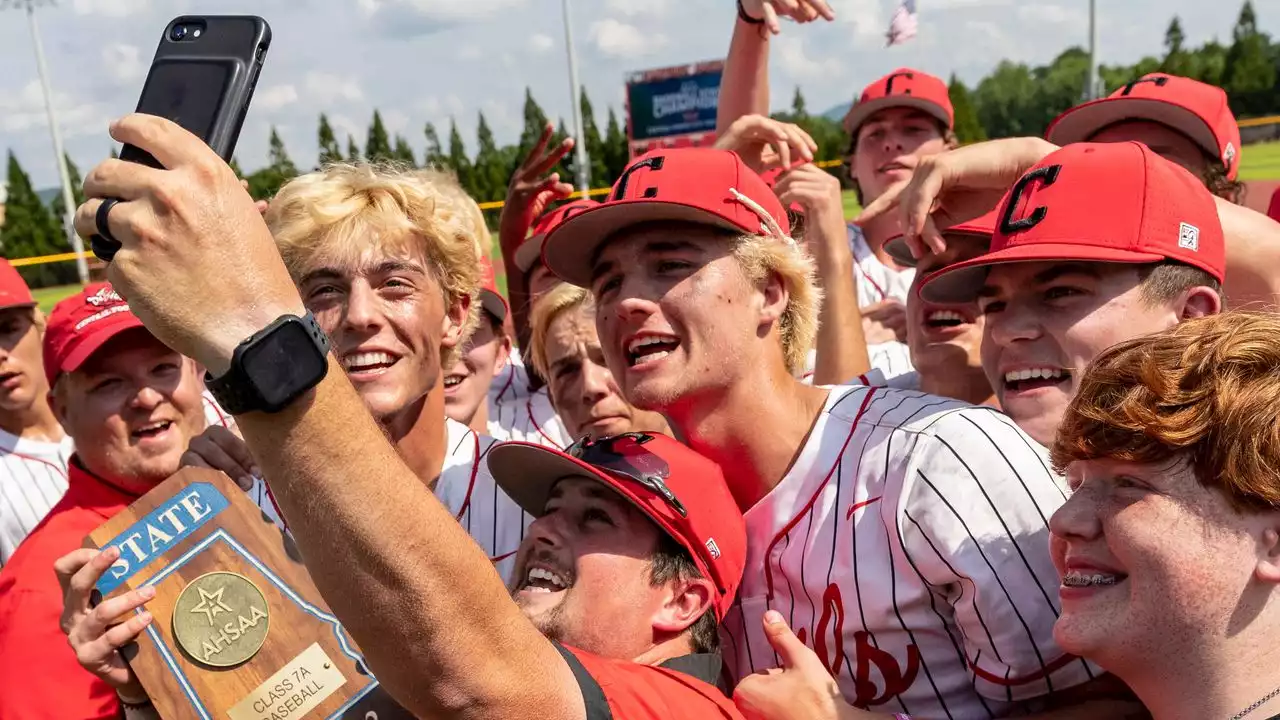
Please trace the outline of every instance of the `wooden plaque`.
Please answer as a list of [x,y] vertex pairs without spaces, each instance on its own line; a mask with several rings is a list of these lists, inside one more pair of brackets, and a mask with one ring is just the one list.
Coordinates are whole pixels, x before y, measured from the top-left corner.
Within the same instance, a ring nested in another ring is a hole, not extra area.
[[99,548],[119,546],[121,555],[96,586],[104,599],[144,586],[154,586],[157,595],[145,605],[154,618],[141,636],[130,662],[162,718],[212,720],[304,720],[317,719],[386,720],[412,717],[387,696],[363,662],[358,648],[320,596],[289,539],[222,472],[185,467],[90,534],[86,545]]

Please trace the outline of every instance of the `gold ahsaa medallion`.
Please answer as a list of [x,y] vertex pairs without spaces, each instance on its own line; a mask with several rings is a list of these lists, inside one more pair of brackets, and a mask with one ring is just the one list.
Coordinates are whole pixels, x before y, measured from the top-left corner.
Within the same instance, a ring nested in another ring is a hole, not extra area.
[[257,653],[265,641],[269,625],[269,607],[261,590],[248,579],[238,574],[227,572],[211,572],[194,579],[183,589],[174,606],[172,623],[174,636],[187,655],[201,664],[216,667],[231,667],[247,661]]

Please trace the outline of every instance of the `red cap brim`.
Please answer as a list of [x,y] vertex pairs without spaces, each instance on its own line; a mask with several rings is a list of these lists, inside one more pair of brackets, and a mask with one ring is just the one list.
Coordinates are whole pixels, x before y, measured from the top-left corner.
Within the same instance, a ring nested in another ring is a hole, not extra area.
[[482,288],[479,293],[479,299],[484,310],[499,320],[499,322],[505,321],[508,311],[508,307],[504,298],[499,294],[486,288]]
[[592,266],[598,250],[611,236],[628,227],[641,223],[659,221],[681,221],[718,227],[729,230],[748,232],[759,232],[748,228],[743,228],[719,215],[702,208],[671,201],[644,199],[631,201],[617,201],[592,208],[572,216],[546,236],[543,247],[543,262],[554,275],[567,282],[585,288],[590,286]]
[[[885,251],[899,266],[913,268],[918,264],[918,259],[913,256],[908,245],[902,235],[896,235],[888,240],[885,244]],[[961,224],[943,231],[943,236],[960,235],[987,239],[988,246],[993,233],[988,231],[974,228],[969,228]]]
[[872,114],[888,108],[901,107],[913,108],[924,112],[936,118],[950,129],[952,121],[944,107],[935,102],[922,98],[898,94],[854,104],[843,120],[843,127],[852,135],[856,134],[857,130]]
[[522,273],[528,273],[541,258],[542,250],[546,234],[531,236],[518,246],[513,255],[514,264]]
[[[638,499],[630,484],[560,451],[530,443],[512,441],[494,444],[486,458],[491,475],[497,484],[524,511],[535,518],[543,515],[552,490],[558,481],[568,476],[581,476],[596,480],[621,496],[652,520],[665,532],[688,551],[704,577],[711,579],[719,576],[705,562],[700,548],[691,547],[688,540],[671,526],[667,519],[656,514]],[[714,603],[718,611],[722,603]]]
[[1138,97],[1100,98],[1077,106],[1062,113],[1048,128],[1045,136],[1048,141],[1059,146],[1088,141],[1097,132],[1113,124],[1128,120],[1146,120],[1167,126],[1190,138],[1210,156],[1221,161],[1222,150],[1213,129],[1200,115],[1182,106],[1162,100]]
[[929,302],[944,304],[970,302],[976,298],[984,283],[991,265],[1021,262],[1074,261],[1139,264],[1159,262],[1165,259],[1163,255],[1112,248],[1068,243],[1044,243],[1014,246],[945,267],[924,279],[919,290],[920,297]]

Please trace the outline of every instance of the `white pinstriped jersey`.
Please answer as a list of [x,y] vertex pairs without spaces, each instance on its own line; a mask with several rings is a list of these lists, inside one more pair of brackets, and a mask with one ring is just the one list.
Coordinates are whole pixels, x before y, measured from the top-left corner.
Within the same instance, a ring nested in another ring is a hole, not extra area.
[[1051,630],[1059,611],[1058,580],[1048,552],[1048,518],[1066,499],[1065,485],[1050,471],[1041,448],[998,411],[916,392],[880,387],[834,387],[803,449],[783,481],[746,514],[749,559],[737,602],[722,624],[728,670],[738,678],[779,664],[760,627],[766,610],[777,609],[837,679],[846,700],[867,710],[926,718],[984,718],[1009,714],[1014,703],[1085,682],[1101,672],[1055,647]]
[[[74,451],[74,442],[67,436],[58,444],[21,439],[0,430],[0,567],[6,562],[18,545],[61,498],[67,489],[67,463]],[[206,421],[210,424],[234,425],[234,421],[219,408],[210,394],[205,392],[202,399]]]
[[488,396],[488,419],[487,433],[493,438],[500,441],[522,441],[563,450],[573,441],[551,404],[546,386],[530,391],[528,371],[520,360],[518,352],[513,350],[510,361],[500,374],[495,375]]
[[918,371],[913,371],[897,375],[888,376],[882,371],[874,368],[867,373],[856,377],[849,384],[854,385],[877,386],[908,390],[920,390],[920,377]]
[[[434,494],[494,562],[503,580],[507,580],[514,566],[515,554],[533,518],[525,513],[497,485],[489,471],[485,457],[497,440],[478,434],[466,426],[451,419],[446,419],[447,440],[446,453],[441,472],[434,488]],[[248,493],[271,520],[281,527],[287,527],[266,484],[259,478],[255,478],[255,483]]]
[[60,444],[23,439],[0,430],[0,566],[4,565],[20,543],[62,497],[68,486],[66,466],[74,448],[71,438],[65,436]]
[[[849,223],[849,243],[854,262],[853,272],[859,307],[865,307],[892,298],[906,303],[915,272],[914,268],[893,269],[886,266],[872,251],[860,229],[855,225]],[[905,343],[895,341],[868,345],[871,367],[882,371],[889,377],[913,371],[909,350]]]

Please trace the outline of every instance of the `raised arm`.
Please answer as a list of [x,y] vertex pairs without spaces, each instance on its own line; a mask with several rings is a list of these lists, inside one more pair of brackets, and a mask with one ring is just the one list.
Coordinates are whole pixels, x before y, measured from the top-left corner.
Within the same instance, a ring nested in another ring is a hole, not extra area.
[[[563,656],[520,613],[485,555],[398,456],[375,424],[337,362],[330,357],[329,373],[318,386],[278,414],[247,413],[237,418],[246,441],[273,488],[317,587],[364,651],[372,669],[398,702],[420,716],[456,718],[535,718],[575,720],[586,715],[581,693]],[[112,125],[113,138],[148,150],[168,171],[110,159],[93,170],[85,181],[88,200],[76,213],[76,230],[86,238],[95,232],[95,215],[104,196],[122,199],[109,213],[109,229],[123,246],[107,270],[112,281],[155,335],[175,349],[199,360],[216,375],[225,372],[238,342],[285,313],[300,314],[305,310],[263,221],[229,168],[192,134],[161,118],[133,115]]]
[[834,20],[834,14],[826,0],[741,0],[722,77],[717,116],[717,135],[722,134],[740,117],[752,114],[769,115],[769,82],[768,65],[770,37],[781,32],[780,17],[790,17],[799,22],[807,22],[821,17],[827,20]]

